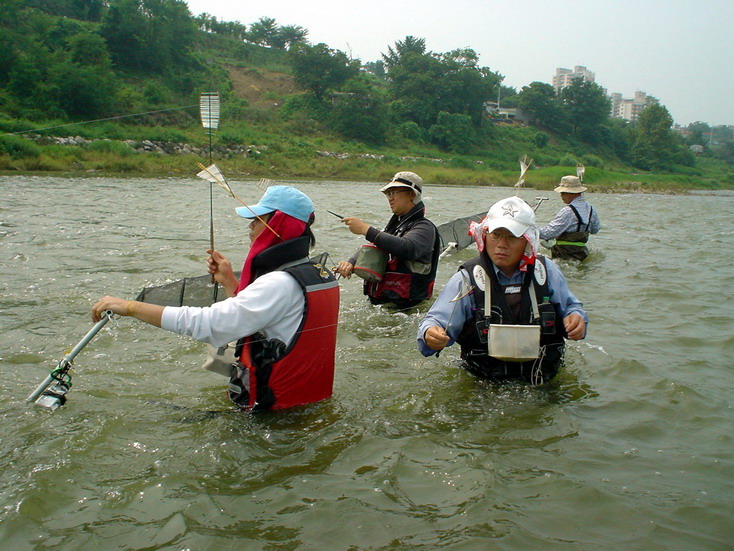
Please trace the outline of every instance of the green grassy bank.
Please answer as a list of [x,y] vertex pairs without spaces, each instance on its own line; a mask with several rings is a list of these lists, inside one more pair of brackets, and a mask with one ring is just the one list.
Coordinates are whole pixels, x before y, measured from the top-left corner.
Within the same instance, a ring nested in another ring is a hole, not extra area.
[[[575,174],[577,161],[586,166],[584,181],[594,192],[684,192],[688,190],[711,190],[734,189],[734,169],[722,161],[705,157],[696,158],[696,167],[679,167],[674,174],[637,171],[578,143],[554,139],[540,148],[534,142],[535,129],[524,127],[494,129],[488,148],[465,154],[449,153],[429,144],[405,141],[378,147],[346,140],[317,128],[304,128],[299,121],[279,121],[275,116],[253,111],[244,123],[224,125],[212,138],[212,158],[229,178],[268,178],[280,181],[291,179],[331,179],[365,181],[385,181],[398,170],[411,170],[420,174],[427,182],[443,185],[513,186],[519,177],[519,158],[525,155],[534,160],[525,178],[526,186],[545,190],[553,188],[564,174]],[[0,174],[43,174],[73,177],[97,175],[112,176],[191,176],[198,171],[197,164],[209,160],[209,140],[192,115],[190,121],[175,125],[133,125],[104,122],[84,125],[70,125],[54,128],[53,122],[31,132],[25,131],[27,122],[4,123],[0,139]],[[198,153],[178,154],[138,151],[145,140],[168,144],[191,144]],[[53,135],[81,136],[86,143],[79,145],[60,145],[54,142]],[[253,152],[242,153],[250,145]]]

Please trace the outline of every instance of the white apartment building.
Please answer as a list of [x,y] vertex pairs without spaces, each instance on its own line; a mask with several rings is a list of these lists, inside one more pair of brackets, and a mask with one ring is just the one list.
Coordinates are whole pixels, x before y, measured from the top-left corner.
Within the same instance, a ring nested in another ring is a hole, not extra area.
[[[615,93],[611,94],[610,98],[612,102],[611,113],[612,117],[624,119],[628,121],[636,121],[642,109],[647,105],[648,97],[646,93],[641,91],[636,91],[633,98],[623,98],[622,93]],[[564,68],[557,68],[555,74],[552,79],[552,84],[557,94],[562,89],[568,86],[576,79],[581,79],[585,82],[595,82],[595,73],[589,70],[584,66],[575,66],[573,70]]]
[[621,93],[613,93],[611,96],[612,103],[611,114],[612,117],[624,119],[628,121],[636,121],[640,112],[647,104],[648,98],[646,93],[641,91],[636,91],[633,99],[623,98]]
[[557,68],[555,74],[552,79],[552,84],[557,94],[562,88],[569,86],[575,79],[581,79],[586,82],[595,82],[595,73],[590,71],[584,66],[575,66],[573,70],[562,68]]

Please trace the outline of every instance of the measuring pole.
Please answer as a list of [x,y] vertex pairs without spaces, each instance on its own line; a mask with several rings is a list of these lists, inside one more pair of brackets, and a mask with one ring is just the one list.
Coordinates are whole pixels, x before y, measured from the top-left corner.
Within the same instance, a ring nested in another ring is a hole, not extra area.
[[[214,131],[218,128],[220,113],[220,98],[218,92],[207,92],[200,95],[200,114],[202,125],[208,134],[209,142],[209,165],[212,165],[212,141]],[[214,251],[214,235],[213,212],[213,184],[210,180],[210,250]],[[217,287],[214,276],[212,273],[211,281],[214,285],[213,292],[213,300],[216,301],[217,291]]]

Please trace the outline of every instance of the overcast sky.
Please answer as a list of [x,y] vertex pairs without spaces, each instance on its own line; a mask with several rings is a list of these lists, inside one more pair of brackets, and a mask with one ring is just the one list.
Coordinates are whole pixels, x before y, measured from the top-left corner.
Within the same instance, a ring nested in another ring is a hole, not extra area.
[[298,25],[308,30],[308,40],[313,44],[322,42],[365,62],[378,60],[388,47],[410,35],[425,39],[429,51],[441,53],[468,46],[478,53],[480,64],[505,76],[504,84],[518,89],[534,81],[550,83],[557,67],[585,66],[596,74],[596,82],[611,92],[618,92],[630,99],[638,89],[656,97],[668,108],[676,123],[685,125],[698,120],[714,125],[734,123],[734,0],[328,0],[272,0],[257,2],[246,0],[187,0],[190,10],[194,16],[205,12],[225,21],[238,21],[248,26],[262,17],[274,18],[278,25]]

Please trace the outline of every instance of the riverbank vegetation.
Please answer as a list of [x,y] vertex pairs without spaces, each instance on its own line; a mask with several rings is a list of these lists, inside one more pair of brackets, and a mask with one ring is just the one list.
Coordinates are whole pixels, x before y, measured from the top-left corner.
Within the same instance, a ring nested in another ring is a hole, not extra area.
[[[734,136],[730,127],[711,128],[699,122],[676,134],[668,109],[653,99],[634,123],[610,118],[610,103],[600,85],[578,81],[558,93],[548,84],[534,82],[517,90],[502,85],[502,76],[479,64],[476,52],[468,48],[442,53],[430,52],[426,40],[409,36],[386,46],[382,59],[364,63],[324,44],[309,44],[306,28],[279,25],[267,17],[251,24],[220,21],[206,13],[193,17],[181,0],[8,0],[0,22],[0,172],[49,172],[66,174],[189,175],[210,155],[229,177],[286,179],[327,178],[383,181],[399,169],[415,170],[429,182],[441,184],[514,185],[519,175],[518,159],[526,155],[534,160],[525,184],[540,189],[552,188],[564,174],[575,173],[577,164],[585,165],[584,181],[594,190],[648,191],[734,188]],[[198,93],[217,90],[222,98],[221,123],[210,142],[198,119]],[[490,103],[500,95],[505,106],[517,106],[528,116],[526,124],[507,119]]]

